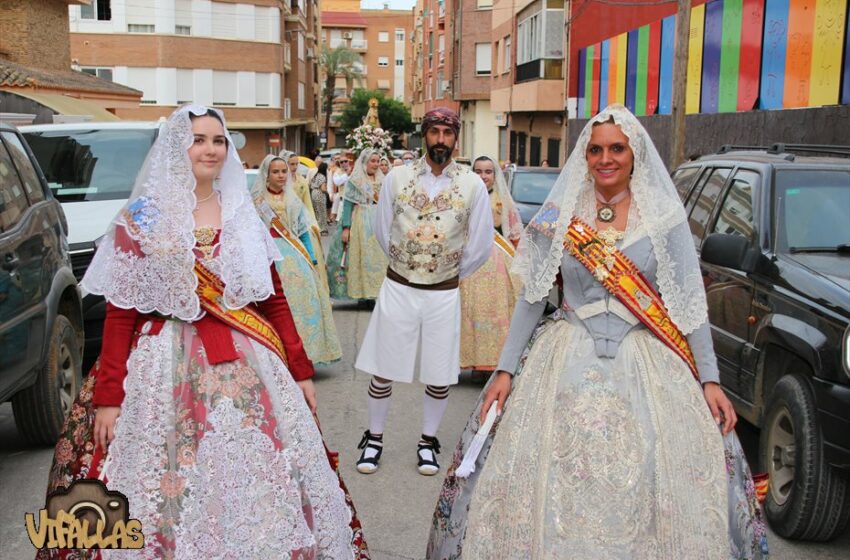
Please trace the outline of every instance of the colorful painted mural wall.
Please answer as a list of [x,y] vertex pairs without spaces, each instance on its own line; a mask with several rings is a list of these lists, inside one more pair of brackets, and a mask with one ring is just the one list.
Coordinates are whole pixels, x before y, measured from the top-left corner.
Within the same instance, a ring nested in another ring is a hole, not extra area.
[[[850,16],[846,0],[716,0],[691,8],[686,101],[687,114],[809,107],[850,103]],[[623,103],[638,115],[671,114],[673,57],[675,46],[675,15],[579,49],[578,118],[589,118],[610,103]]]

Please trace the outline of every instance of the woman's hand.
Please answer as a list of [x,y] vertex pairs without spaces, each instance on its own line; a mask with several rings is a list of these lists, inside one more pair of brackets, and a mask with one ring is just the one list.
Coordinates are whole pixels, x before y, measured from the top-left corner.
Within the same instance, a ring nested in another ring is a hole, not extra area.
[[485,395],[481,410],[480,419],[480,423],[483,424],[487,414],[493,402],[497,400],[497,414],[501,414],[505,403],[511,391],[512,383],[512,377],[508,372],[502,371],[498,371],[496,377]]
[[342,231],[342,242],[346,245],[349,241],[350,233],[350,229],[345,227]]
[[101,447],[104,453],[106,453],[108,444],[114,439],[114,430],[116,421],[120,414],[120,407],[110,406],[105,406],[101,407],[97,407],[96,412],[94,428],[94,438],[96,447]]
[[727,397],[719,384],[711,382],[704,384],[704,396],[717,425],[723,425],[722,432],[724,436],[731,432],[737,422],[737,417],[732,404]]
[[313,415],[315,415],[317,411],[317,402],[314,384],[313,385],[312,378],[296,382],[301,389],[305,399]]

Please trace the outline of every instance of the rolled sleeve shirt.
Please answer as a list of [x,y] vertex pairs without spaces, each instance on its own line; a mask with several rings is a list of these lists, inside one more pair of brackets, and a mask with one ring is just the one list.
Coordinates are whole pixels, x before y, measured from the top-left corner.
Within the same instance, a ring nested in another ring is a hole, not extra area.
[[[493,218],[486,186],[480,178],[476,176],[478,186],[469,205],[470,211],[467,236],[459,268],[459,275],[462,280],[472,274],[486,262],[491,253],[494,236]],[[373,226],[377,240],[385,253],[389,256],[389,240],[393,217],[393,201],[391,196],[380,196]],[[419,178],[423,189],[432,201],[442,191],[450,187],[451,180],[444,172],[436,177],[426,163],[425,171]],[[391,193],[393,170],[383,180],[381,193]]]

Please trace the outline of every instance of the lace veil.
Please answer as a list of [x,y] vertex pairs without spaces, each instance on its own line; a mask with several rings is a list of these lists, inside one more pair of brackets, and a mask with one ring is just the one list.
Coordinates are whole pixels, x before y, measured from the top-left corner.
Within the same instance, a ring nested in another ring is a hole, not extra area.
[[501,225],[503,233],[510,241],[515,242],[519,240],[522,234],[523,228],[520,214],[512,198],[504,175],[497,161],[488,156],[481,156],[473,159],[473,169],[475,161],[485,159],[491,162],[493,166],[495,174],[494,186],[493,188],[501,203]]
[[[134,308],[143,313],[157,312],[187,321],[197,319],[202,313],[196,291],[197,281],[193,270],[195,259],[193,249],[195,245],[193,211],[197,202],[194,190],[196,182],[188,152],[194,139],[190,115],[200,116],[207,113],[208,107],[189,105],[177,109],[160,127],[158,135],[136,179],[135,185],[127,203],[112,221],[81,283],[87,292],[104,296],[110,303],[125,309]],[[218,270],[225,284],[224,304],[233,310],[266,298],[273,293],[270,265],[279,254],[268,232],[257,215],[247,191],[244,170],[225,125],[228,144],[226,160],[213,188],[220,198],[222,224]],[[225,123],[223,113],[213,109]]]
[[593,181],[587,166],[585,155],[594,123],[602,123],[613,119],[628,138],[634,157],[634,169],[630,185],[633,198],[629,219],[629,229],[635,227],[632,221],[638,221],[651,240],[658,264],[657,277],[658,287],[670,316],[682,332],[687,335],[707,321],[707,309],[704,286],[694,245],[689,230],[683,206],[662,160],[644,127],[627,108],[619,104],[609,106],[588,122],[546,200],[523,234],[512,270],[523,278],[526,301],[534,302],[545,298],[553,285],[563,254],[563,240],[571,218],[575,216],[594,224],[596,207]]
[[[295,192],[294,187],[294,180],[287,167],[287,180],[284,190],[284,198],[285,212],[278,215],[285,227],[296,237],[300,237],[309,230],[312,224],[304,205]],[[261,164],[251,189],[251,195],[263,220],[267,227],[271,227],[271,213],[275,212],[271,203],[273,199],[266,187],[270,165],[274,160],[279,160],[286,164],[288,159],[283,156],[267,155]]]
[[343,193],[343,198],[357,204],[370,204],[374,202],[375,188],[379,189],[384,177],[380,169],[376,170],[373,182],[370,182],[369,177],[366,171],[366,164],[371,157],[376,154],[380,155],[379,151],[371,149],[366,149],[361,152],[356,162]]

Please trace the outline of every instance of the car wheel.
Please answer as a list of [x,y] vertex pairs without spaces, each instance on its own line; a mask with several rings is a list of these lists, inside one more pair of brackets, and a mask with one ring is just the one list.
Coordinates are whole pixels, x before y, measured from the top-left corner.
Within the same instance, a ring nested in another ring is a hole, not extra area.
[[764,505],[766,516],[773,530],[784,538],[825,541],[838,536],[846,526],[850,515],[850,484],[839,476],[823,461],[821,437],[814,400],[806,383],[797,377],[788,374],[776,384],[769,398],[760,436],[760,458],[763,470],[769,474],[769,488]]
[[34,385],[16,394],[12,401],[15,420],[19,431],[29,443],[50,445],[55,444],[82,384],[81,361],[77,335],[70,321],[62,315],[57,315],[50,338],[46,361],[38,375],[38,379]]

